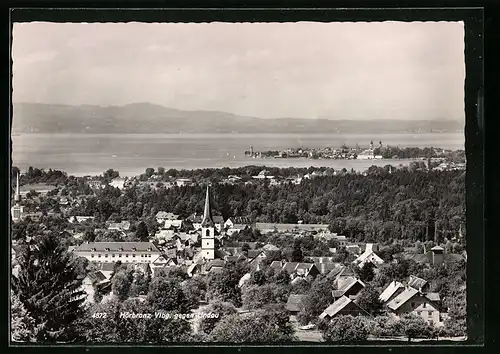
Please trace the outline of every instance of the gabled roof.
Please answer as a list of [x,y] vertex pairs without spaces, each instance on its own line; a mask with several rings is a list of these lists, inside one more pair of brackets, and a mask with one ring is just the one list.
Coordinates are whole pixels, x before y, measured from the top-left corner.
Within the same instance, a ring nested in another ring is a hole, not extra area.
[[286,262],[283,266],[282,268],[290,274],[292,274],[294,271],[296,267],[299,263],[297,262]]
[[322,263],[315,263],[315,265],[322,275],[323,274],[327,274],[333,270],[337,267],[338,267],[338,263],[330,262],[324,262]]
[[403,284],[397,281],[392,281],[384,290],[380,295],[379,298],[380,301],[385,302],[389,300],[400,288],[404,288]]
[[282,262],[278,261],[272,261],[272,264],[271,262],[270,267],[276,270],[278,270],[282,269],[283,265]]
[[264,252],[261,248],[260,250],[248,250],[248,258],[252,259],[260,255],[260,254]]
[[213,268],[221,268],[223,267],[225,263],[223,260],[219,259],[215,259],[210,261],[209,261],[205,268],[208,272],[209,271]]
[[357,283],[358,283],[364,287],[365,287],[365,285],[361,280],[357,279],[354,277],[346,277],[340,280],[339,279],[339,285],[338,289],[334,290],[332,293],[334,297],[341,297]]
[[350,267],[349,267],[344,266],[339,269],[337,268],[332,271],[334,273],[330,274],[336,277],[336,278],[343,277],[353,277],[356,275],[353,269]]
[[329,317],[333,317],[351,303],[358,307],[361,312],[362,310],[359,306],[346,296],[342,296],[342,297],[329,306],[320,314],[319,318],[322,319],[328,316]]
[[389,302],[387,305],[390,309],[395,310],[396,310],[409,300],[414,296],[420,292],[414,288],[408,287],[405,290]]
[[286,309],[289,311],[297,312],[301,310],[301,303],[306,296],[306,295],[295,294],[291,294],[288,298],[286,305]]
[[274,245],[267,243],[269,244],[264,245],[262,248],[267,251],[279,251],[280,249],[280,248]]
[[105,275],[100,271],[95,271],[87,274],[87,278],[92,282],[90,283],[99,282],[100,282],[107,279]]
[[408,283],[409,286],[418,290],[422,289],[427,283],[427,281],[423,279],[416,276],[410,275]]
[[118,251],[127,252],[131,252],[135,251],[140,252],[144,252],[148,251],[153,252],[159,252],[158,248],[154,244],[150,242],[90,242],[88,243],[83,243],[75,249],[75,252],[89,252],[95,250],[97,252],[111,251],[120,252]]
[[298,274],[304,273],[302,274],[306,274],[316,265],[313,263],[305,263],[301,262],[300,264],[299,262],[295,268],[295,272],[300,273]]
[[438,302],[440,301],[440,297],[439,293],[433,292],[429,293],[428,292],[425,296],[430,300],[434,302]]
[[115,264],[113,263],[96,263],[97,269],[101,271],[105,271],[112,272],[114,271]]

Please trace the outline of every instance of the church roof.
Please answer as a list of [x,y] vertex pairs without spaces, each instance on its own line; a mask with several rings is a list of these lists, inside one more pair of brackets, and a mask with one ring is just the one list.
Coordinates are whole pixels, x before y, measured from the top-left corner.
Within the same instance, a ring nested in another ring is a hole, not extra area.
[[207,186],[205,203],[203,219],[201,225],[203,227],[214,227],[215,225],[214,221],[213,220],[211,208],[210,201],[209,187]]

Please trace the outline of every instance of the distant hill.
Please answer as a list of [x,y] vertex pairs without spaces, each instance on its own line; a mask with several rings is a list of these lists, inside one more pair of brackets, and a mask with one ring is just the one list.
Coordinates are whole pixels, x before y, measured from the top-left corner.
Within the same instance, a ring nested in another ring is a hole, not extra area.
[[462,131],[465,123],[449,120],[387,120],[381,119],[365,120],[301,119],[289,118],[269,119],[241,116],[225,112],[207,111],[184,111],[147,103],[137,103],[120,106],[112,106],[106,107],[87,105],[76,106],[47,104],[15,103],[13,109],[12,134],[31,133],[90,133],[94,134],[103,133],[111,134],[132,133],[150,134],[157,133],[342,133],[347,134],[380,133],[402,133],[406,132],[419,133],[442,132],[453,132]]

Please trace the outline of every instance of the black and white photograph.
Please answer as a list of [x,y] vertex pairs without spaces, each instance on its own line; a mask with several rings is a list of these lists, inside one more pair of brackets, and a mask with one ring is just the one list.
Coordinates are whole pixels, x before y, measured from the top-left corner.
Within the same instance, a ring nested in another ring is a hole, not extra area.
[[310,344],[430,343],[467,341],[467,266],[465,112],[465,26],[463,21],[297,22],[130,22],[72,23],[32,21],[12,23],[12,101],[10,195],[11,220],[10,343],[165,345],[179,343],[215,345],[227,343]]

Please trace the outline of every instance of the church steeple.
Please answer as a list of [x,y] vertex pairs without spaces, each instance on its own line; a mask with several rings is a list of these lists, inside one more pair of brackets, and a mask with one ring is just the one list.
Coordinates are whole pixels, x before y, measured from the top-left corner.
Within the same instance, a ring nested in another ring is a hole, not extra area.
[[209,187],[207,185],[206,194],[205,205],[204,209],[204,213],[201,225],[203,227],[214,227],[215,225],[214,221],[213,220],[211,208],[210,201]]
[[16,192],[14,198],[15,201],[18,202],[20,201],[20,193],[19,188],[20,190],[19,183],[19,170],[17,173],[16,179],[17,177],[16,184]]

